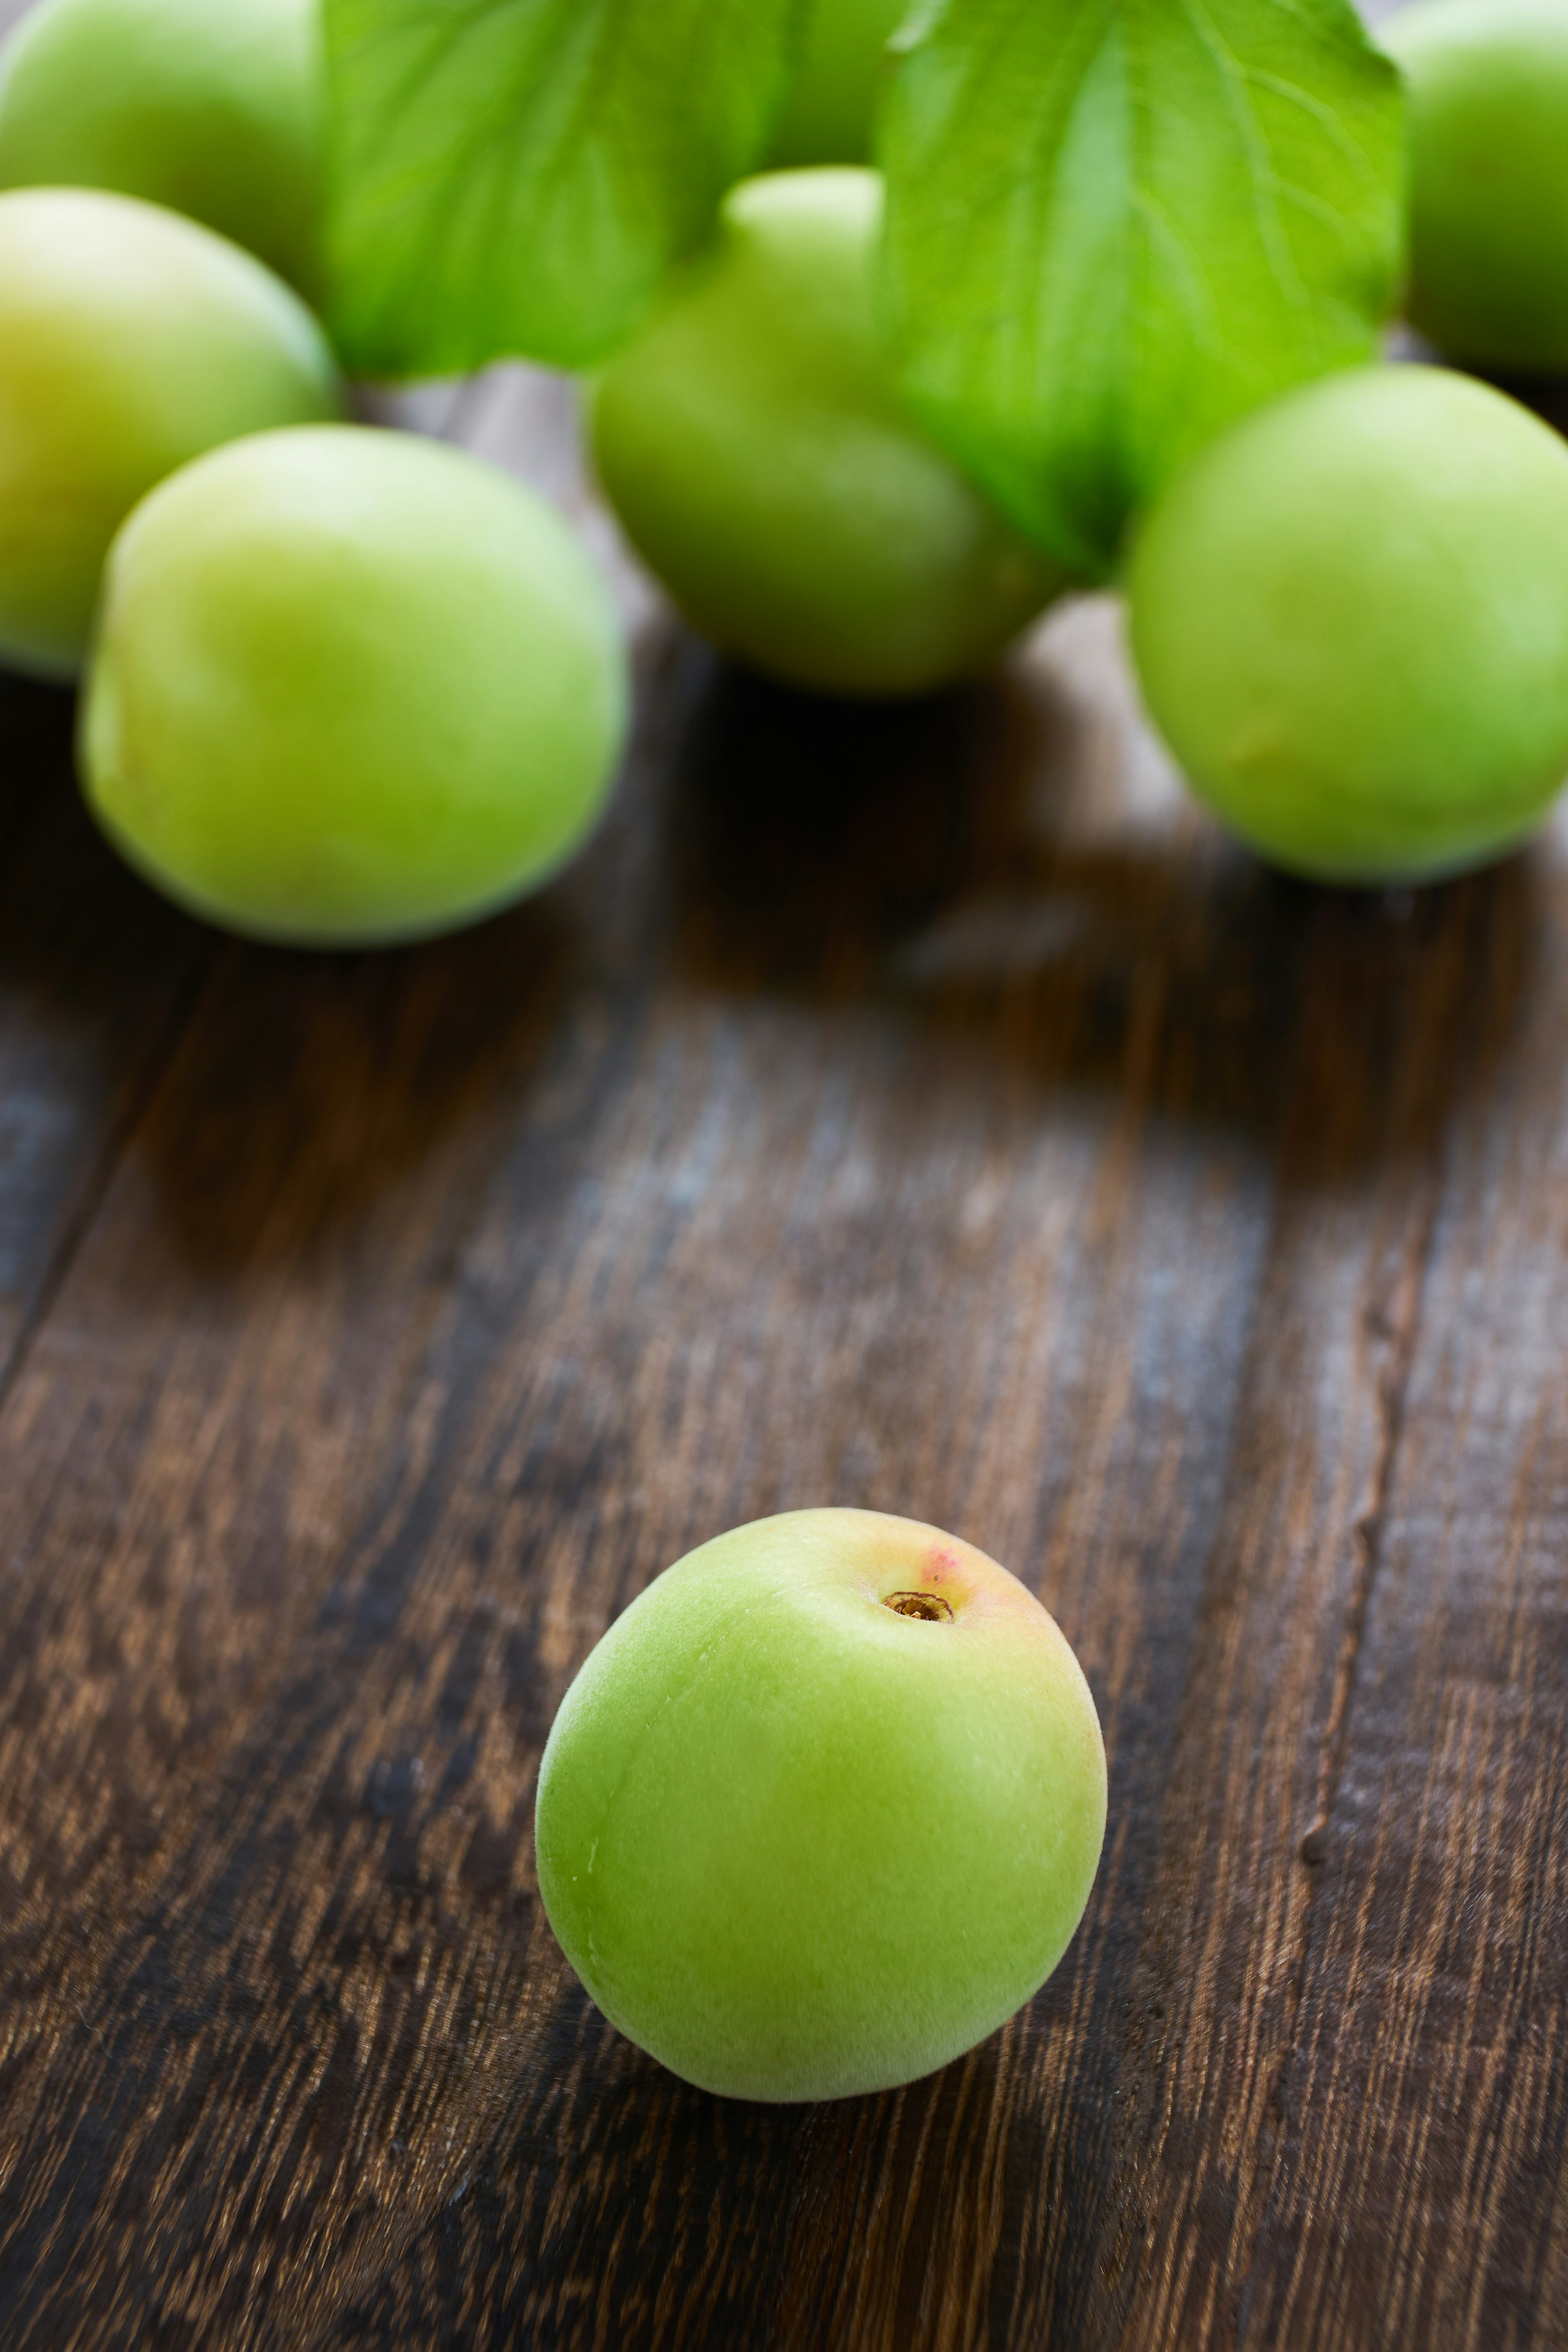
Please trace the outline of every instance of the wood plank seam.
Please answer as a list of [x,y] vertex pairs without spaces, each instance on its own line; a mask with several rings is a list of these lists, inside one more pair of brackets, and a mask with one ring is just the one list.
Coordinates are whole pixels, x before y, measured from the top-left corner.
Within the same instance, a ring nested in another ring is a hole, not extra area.
[[1246,2342],[1246,2315],[1257,2265],[1258,2235],[1281,2160],[1283,2116],[1292,2071],[1300,2053],[1302,1998],[1313,1948],[1326,1842],[1349,1749],[1358,1680],[1373,1589],[1384,1557],[1389,1509],[1405,1431],[1407,1407],[1436,1246],[1443,1194],[1441,1181],[1431,1181],[1426,1192],[1410,1309],[1392,1337],[1395,1349],[1381,1387],[1385,1441],[1374,1474],[1371,1502],[1356,1524],[1357,1567],[1348,1606],[1330,1715],[1323,1733],[1318,1797],[1312,1820],[1300,1843],[1300,1860],[1310,1874],[1300,1921],[1297,1954],[1288,1979],[1286,2032],[1261,2116],[1273,2117],[1270,2149],[1255,2148],[1258,2172],[1247,2262],[1231,2305],[1236,2342]]

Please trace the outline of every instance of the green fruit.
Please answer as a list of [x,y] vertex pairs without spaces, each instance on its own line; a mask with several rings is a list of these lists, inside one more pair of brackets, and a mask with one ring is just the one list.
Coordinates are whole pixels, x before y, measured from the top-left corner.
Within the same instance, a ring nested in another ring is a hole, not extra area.
[[1526,411],[1485,385],[1434,369],[1393,366],[1333,375],[1252,416],[1202,456],[1157,506],[1136,547],[1130,581],[1132,647],[1149,709],[1200,797],[1268,859],[1310,877],[1359,883],[1426,879],[1495,857],[1530,834],[1568,772],[1568,446]]
[[461,452],[404,436],[344,426],[268,434],[212,454],[163,485],[132,516],[112,549],[81,728],[80,761],[88,802],[110,839],[149,880],[192,910],[243,933],[294,944],[364,945],[428,933],[474,920],[545,881],[584,840],[602,808],[623,738],[627,696],[620,635],[605,589],[565,525],[521,484]]
[[908,12],[910,0],[812,0],[803,56],[774,142],[773,162],[779,166],[867,163],[871,158],[873,121],[888,42]]
[[729,655],[792,682],[842,694],[894,695],[924,690],[986,666],[1062,584],[900,406],[875,324],[872,268],[882,197],[878,174],[847,169],[772,174],[740,184],[725,200],[718,250],[638,341],[605,369],[593,401],[593,444],[600,480],[634,543],[697,628]]
[[46,184],[97,187],[142,197],[190,215],[253,251],[315,301],[325,293],[320,249],[325,119],[318,0],[44,0],[12,32],[0,54],[0,187]]
[[1093,1700],[1074,1655],[1048,1614],[1007,1572],[967,1545],[912,1521],[854,1510],[806,1510],[744,1526],[689,1554],[640,1595],[594,1651],[563,1702],[541,1764],[535,1833],[541,1893],[561,1946],[602,2011],[629,2038],[691,2083],[724,2095],[806,2101],[889,2088],[936,2069],[987,2036],[1032,1995],[1059,1961],[1085,1908],[1101,1849],[1106,1811],[1105,1759]]
[[297,297],[251,257],[197,225],[132,199],[89,192],[38,189],[0,194],[0,661],[46,676],[69,677],[84,657],[104,553],[129,509],[161,478],[215,445],[267,428],[338,415],[343,397],[328,344]]
[[1406,73],[1411,105],[1411,279],[1406,315],[1420,331],[1456,360],[1502,370],[1560,372],[1568,368],[1568,12],[1560,0],[1422,0],[1383,28],[1384,44]]

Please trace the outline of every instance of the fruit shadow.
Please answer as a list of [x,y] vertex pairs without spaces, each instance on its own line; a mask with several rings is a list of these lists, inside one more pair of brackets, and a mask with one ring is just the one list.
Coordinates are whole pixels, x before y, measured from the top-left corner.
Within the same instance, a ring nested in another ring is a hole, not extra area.
[[1489,373],[1484,379],[1531,410],[1561,435],[1568,436],[1568,378],[1523,378]]
[[678,755],[672,835],[679,956],[688,981],[728,994],[784,993],[823,1013],[859,999],[924,1032],[936,1075],[945,1048],[987,1056],[1041,1097],[1108,1096],[1137,1113],[1218,1127],[1260,1142],[1289,1137],[1294,1167],[1329,1181],[1363,1165],[1395,1140],[1383,1108],[1401,1095],[1397,1145],[1436,1132],[1461,1101],[1494,1082],[1551,919],[1539,856],[1525,852],[1479,876],[1415,890],[1327,889],[1275,874],[1226,837],[1190,800],[1139,711],[1109,599],[1073,605],[998,676],[915,704],[852,704],[805,697],[716,663],[692,700]]
[[[1071,2264],[1067,2216],[1094,2210],[1108,2188],[1097,2170],[1096,2085],[1075,2086],[1068,1990],[1055,1979],[1026,2011],[968,2055],[902,2090],[814,2105],[772,2105],[713,2096],[688,2086],[612,2032],[574,1985],[563,1989],[545,2050],[534,2052],[457,2201],[431,2215],[388,2269],[362,2285],[323,2343],[346,2347],[405,2341],[411,2325],[426,2342],[453,2341],[467,2328],[489,2343],[551,2341],[575,2325],[584,2340],[640,2346],[911,2345],[939,2342],[952,2291],[973,2311],[978,2282],[1002,2342],[1022,2288]],[[1045,2179],[1052,2183],[1048,2245],[1029,2226]],[[1019,2101],[1021,2076],[1036,2089]]]
[[1568,436],[1568,375],[1522,374],[1447,360],[1443,352],[1413,330],[1402,324],[1394,328],[1388,340],[1388,357],[1409,363],[1447,368],[1475,377],[1529,409],[1562,436]]
[[541,901],[450,939],[366,955],[292,952],[213,940],[204,986],[134,1142],[156,1184],[167,1233],[184,1259],[216,1271],[307,1257],[363,1223],[382,1200],[447,1153],[452,1181],[462,1184],[462,1141],[471,1131],[515,1115],[548,1051],[575,956],[575,928],[560,902]]
[[190,950],[193,926],[130,878],[89,817],[76,786],[73,755],[76,700],[72,692],[0,671],[0,988],[5,999],[35,1005],[42,1021],[102,1018],[105,1028],[118,1027],[132,996],[162,982]]
[[0,1370],[7,1368],[89,1218],[201,960],[195,929],[132,881],[99,837],[79,800],[72,767],[73,698],[68,693],[0,675]]

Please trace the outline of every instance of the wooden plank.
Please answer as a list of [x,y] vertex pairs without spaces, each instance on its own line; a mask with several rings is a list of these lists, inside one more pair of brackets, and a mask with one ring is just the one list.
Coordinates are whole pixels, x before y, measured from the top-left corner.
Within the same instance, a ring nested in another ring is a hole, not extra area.
[[1313,1842],[1314,1887],[1298,2044],[1280,2093],[1279,2149],[1241,2315],[1244,2340],[1258,2345],[1427,2344],[1476,2352],[1568,2340],[1568,1089],[1562,1045],[1568,1017],[1568,869],[1539,858],[1492,966],[1476,965],[1477,1018],[1491,1034],[1493,1076],[1457,1118],[1392,1492],[1333,1797]]
[[[1333,2185],[1363,2124],[1339,2102],[1296,2095],[1300,2001],[1325,1846],[1360,1684],[1361,1650],[1400,1444],[1411,1413],[1408,1365],[1428,1324],[1433,1244],[1414,1234],[1387,1263],[1382,1297],[1369,1290],[1348,1350],[1306,1358],[1274,1396],[1270,1452],[1288,1462],[1317,1384],[1346,1395],[1362,1383],[1376,1395],[1384,1440],[1361,1465],[1346,1462],[1335,1537],[1293,1609],[1273,1609],[1259,1580],[1215,1622],[1215,1638],[1237,1664],[1194,1709],[1191,1754],[1174,1775],[1167,1818],[1163,1944],[1139,1994],[1148,2042],[1096,2251],[1104,2283],[1089,2306],[1085,2340],[1122,2346],[1237,2342],[1366,2345],[1460,2341],[1405,2326],[1370,2297],[1340,2313],[1344,2332],[1331,2337],[1279,2312],[1266,2324],[1255,2256],[1261,2211],[1270,2193],[1284,2101]],[[1379,1150],[1386,1181],[1401,1165],[1418,1167],[1429,1228],[1443,1194],[1434,1149],[1458,1122],[1495,1113],[1497,1076],[1510,1049],[1510,1028],[1533,984],[1519,950],[1534,927],[1534,894],[1551,861],[1547,853],[1472,887],[1467,918],[1427,941],[1429,999],[1423,1050],[1390,1065],[1390,1091],[1406,1093],[1408,1125]],[[1316,2286],[1379,2272],[1388,2254],[1378,2201],[1342,2184],[1317,2205]],[[1298,1508],[1271,1528],[1261,1563],[1284,1600],[1315,1521]],[[1549,2165],[1524,2164],[1512,2188],[1531,2227],[1551,2229],[1559,2188]],[[1383,1792],[1391,1815],[1419,1810],[1424,1769],[1414,1753]],[[1522,1818],[1538,1827],[1552,1816],[1552,1778],[1524,1772],[1517,1792]],[[1417,2047],[1395,2098],[1420,2114],[1430,2087]],[[1394,1902],[1370,1902],[1363,1924],[1373,1945],[1395,1928]],[[1430,2254],[1450,2224],[1436,2195],[1426,2218]],[[1431,2114],[1427,2128],[1451,2158],[1456,2118]],[[1370,2011],[1350,2049],[1371,2061],[1379,2024]],[[1475,2153],[1485,2126],[1474,2115],[1458,2121],[1462,2147]],[[1301,1457],[1320,1479],[1334,1455],[1321,1440]],[[1324,1106],[1356,1100],[1342,1067]],[[1339,1596],[1315,1624],[1311,1592]],[[1354,998],[1344,999],[1338,1018],[1354,1022]],[[1560,1317],[1565,1290],[1561,1265],[1554,1279]],[[1291,2228],[1276,2224],[1273,2260]],[[1257,1486],[1237,1534],[1256,1517]],[[1487,1564],[1471,1562],[1480,1590]]]
[[[489,1137],[477,1071],[520,1088],[552,997],[557,928],[547,911],[421,960],[421,989],[398,988],[407,960],[306,960],[234,951],[9,1400],[0,1446],[9,1510],[1,1673],[9,1900],[1,1952],[19,2000],[11,2011],[14,2110],[65,2041],[101,2088],[96,2027],[71,2043],[89,1985],[150,1917],[160,1873],[181,1852],[230,1749],[279,1681],[306,1670],[295,1645],[330,1600],[344,1547],[378,1480],[415,1473],[417,1349],[447,1305],[446,1277]],[[54,2142],[74,2195],[84,2190],[64,2142]],[[427,1181],[412,1205],[405,1191],[415,1163]]]

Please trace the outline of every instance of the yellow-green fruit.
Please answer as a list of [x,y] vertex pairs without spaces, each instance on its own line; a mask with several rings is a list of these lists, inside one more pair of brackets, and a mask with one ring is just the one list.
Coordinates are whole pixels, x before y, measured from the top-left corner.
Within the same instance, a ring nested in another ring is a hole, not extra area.
[[43,0],[12,32],[0,53],[0,186],[44,184],[102,187],[163,205],[206,224],[258,255],[315,302],[325,297],[321,246],[325,112],[319,0]]
[[601,483],[635,545],[698,630],[737,659],[791,682],[839,694],[889,696],[923,691],[985,667],[1064,584],[1063,575],[1029,549],[900,406],[878,330],[872,271],[882,203],[879,175],[853,168],[766,174],[732,189],[723,207],[717,248],[638,341],[607,366],[592,398],[593,448]]
[[81,728],[80,763],[88,802],[111,840],[148,879],[194,911],[237,931],[288,943],[358,946],[427,934],[474,920],[546,881],[584,841],[604,806],[625,732],[628,692],[620,632],[605,587],[566,525],[525,487],[461,452],[409,436],[342,426],[264,435],[212,454],[163,484],[132,516],[112,549]]
[[837,163],[861,163],[870,161],[876,105],[886,62],[887,44],[908,12],[910,0],[813,0],[807,20],[804,51],[774,142],[772,162],[779,167]]
[[1568,369],[1568,7],[1560,0],[1420,0],[1384,26],[1381,37],[1407,77],[1411,120],[1411,256],[1407,316],[1418,331],[1455,360],[1502,371],[1554,373]]
[[1157,505],[1139,538],[1130,572],[1131,644],[1148,707],[1199,796],[1268,860],[1310,877],[1357,883],[1425,879],[1496,857],[1531,833],[1568,772],[1568,446],[1522,407],[1477,382],[1436,369],[1385,366],[1333,375],[1250,417],[1205,452]]
[[722,2095],[777,2101],[814,2100],[889,2088],[929,2073],[977,2043],[1026,2001],[1059,1961],[1084,1912],[1101,1848],[1106,1813],[1106,1766],[1094,1702],[1075,1657],[1052,1619],[1016,1579],[970,1546],[912,1520],[821,1508],[769,1518],[717,1538],[670,1568],[635,1601],[592,1654],[563,1701],[542,1760],[535,1826],[540,1886],[552,1928],[596,2004],[627,2037],[693,2084]]
[[216,445],[268,428],[338,416],[344,398],[331,352],[316,323],[294,293],[248,254],[189,220],[131,198],[89,191],[35,189],[0,194],[0,662],[49,677],[73,676],[86,651],[103,558],[125,515],[157,481]]

